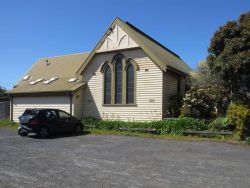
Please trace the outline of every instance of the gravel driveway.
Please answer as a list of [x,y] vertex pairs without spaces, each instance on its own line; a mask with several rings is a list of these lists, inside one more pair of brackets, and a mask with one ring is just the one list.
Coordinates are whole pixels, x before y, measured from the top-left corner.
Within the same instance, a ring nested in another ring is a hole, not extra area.
[[48,139],[37,139],[33,137],[21,137],[16,134],[16,130],[0,128],[0,186],[5,187],[119,187],[216,187],[249,187],[250,183],[250,147],[213,142],[178,141],[146,138],[119,136],[102,136],[88,135],[61,137]]

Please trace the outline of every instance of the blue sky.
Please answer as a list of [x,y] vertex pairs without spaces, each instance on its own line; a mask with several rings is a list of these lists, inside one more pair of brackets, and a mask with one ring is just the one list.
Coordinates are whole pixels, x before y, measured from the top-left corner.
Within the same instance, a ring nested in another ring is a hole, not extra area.
[[250,0],[209,0],[205,1],[199,0],[151,0],[128,0],[124,1],[116,0],[97,1],[93,0],[80,1],[74,0],[27,0],[23,1],[17,0],[0,0],[0,85],[9,89],[19,80],[38,58],[58,55],[91,51],[113,20],[117,16],[131,23],[179,55],[190,67],[195,68],[198,62],[207,56],[207,50],[211,38],[213,34],[219,27],[228,21],[237,19],[240,14],[250,10]]

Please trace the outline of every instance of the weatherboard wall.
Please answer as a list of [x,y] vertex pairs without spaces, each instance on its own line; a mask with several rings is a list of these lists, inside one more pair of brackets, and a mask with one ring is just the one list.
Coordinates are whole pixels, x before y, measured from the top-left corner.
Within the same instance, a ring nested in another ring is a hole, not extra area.
[[73,96],[72,101],[72,116],[73,114],[76,118],[81,119],[83,118],[83,92],[84,88],[80,88]]
[[162,119],[162,84],[163,76],[162,72],[158,66],[150,60],[150,58],[140,49],[130,49],[132,50],[120,51],[118,52],[122,54],[127,58],[132,58],[138,65],[139,69],[136,73],[136,80],[135,78],[136,86],[136,104],[132,106],[126,105],[115,105],[109,106],[103,105],[103,74],[101,70],[102,65],[107,61],[111,61],[114,56],[116,52],[103,53],[97,54],[85,69],[83,73],[83,80],[87,82],[87,86],[84,88],[83,101],[83,117],[92,117],[106,119],[113,119],[130,121],[137,120],[143,121],[146,120],[158,120]]
[[13,121],[18,122],[19,122],[18,117],[22,115],[26,108],[51,108],[60,109],[70,113],[70,101],[69,97],[63,96],[51,96],[47,97],[13,97]]
[[[181,76],[174,73],[170,71],[165,71],[167,72],[163,72],[163,117],[167,117],[167,116],[169,113],[169,109],[168,109],[170,98],[170,97],[174,95],[179,94],[183,96],[185,93],[185,82],[184,77],[181,77]],[[178,90],[178,87],[181,87],[179,88],[179,92]],[[179,82],[179,86],[178,86],[178,82]]]

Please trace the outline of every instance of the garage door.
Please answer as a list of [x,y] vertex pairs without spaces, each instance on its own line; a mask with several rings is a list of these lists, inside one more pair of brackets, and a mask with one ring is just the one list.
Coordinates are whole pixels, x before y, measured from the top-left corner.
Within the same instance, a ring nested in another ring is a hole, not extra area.
[[23,113],[26,108],[54,108],[63,110],[69,113],[70,113],[70,101],[69,97],[59,96],[61,97],[14,97],[13,100],[13,120],[16,122],[20,121],[18,119],[18,117]]

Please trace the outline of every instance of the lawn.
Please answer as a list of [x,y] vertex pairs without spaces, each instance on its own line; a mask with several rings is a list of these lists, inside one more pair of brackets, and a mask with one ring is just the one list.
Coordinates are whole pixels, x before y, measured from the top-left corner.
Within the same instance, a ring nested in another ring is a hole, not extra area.
[[[219,136],[210,137],[200,136],[192,136],[172,135],[167,135],[169,134],[161,135],[147,133],[131,132],[125,131],[109,130],[93,128],[88,128],[84,130],[86,132],[93,135],[108,135],[127,136],[131,136],[148,138],[165,139],[175,140],[192,141],[209,141],[224,142],[234,144],[244,144],[244,142],[236,139],[232,136],[225,136],[227,137]],[[8,120],[0,120],[0,128],[6,128],[17,129],[19,124],[11,122]]]
[[0,129],[1,127],[14,128],[18,128],[18,124],[10,121],[8,119],[6,120],[0,120]]
[[220,136],[213,137],[197,136],[191,136],[173,135],[161,135],[146,133],[140,133],[124,131],[108,130],[102,130],[94,128],[88,128],[90,129],[85,129],[85,131],[91,134],[96,135],[109,135],[128,136],[132,136],[148,138],[165,139],[175,140],[190,141],[209,141],[224,142],[232,144],[244,144],[244,142],[236,139],[232,136],[228,136],[224,137]]

